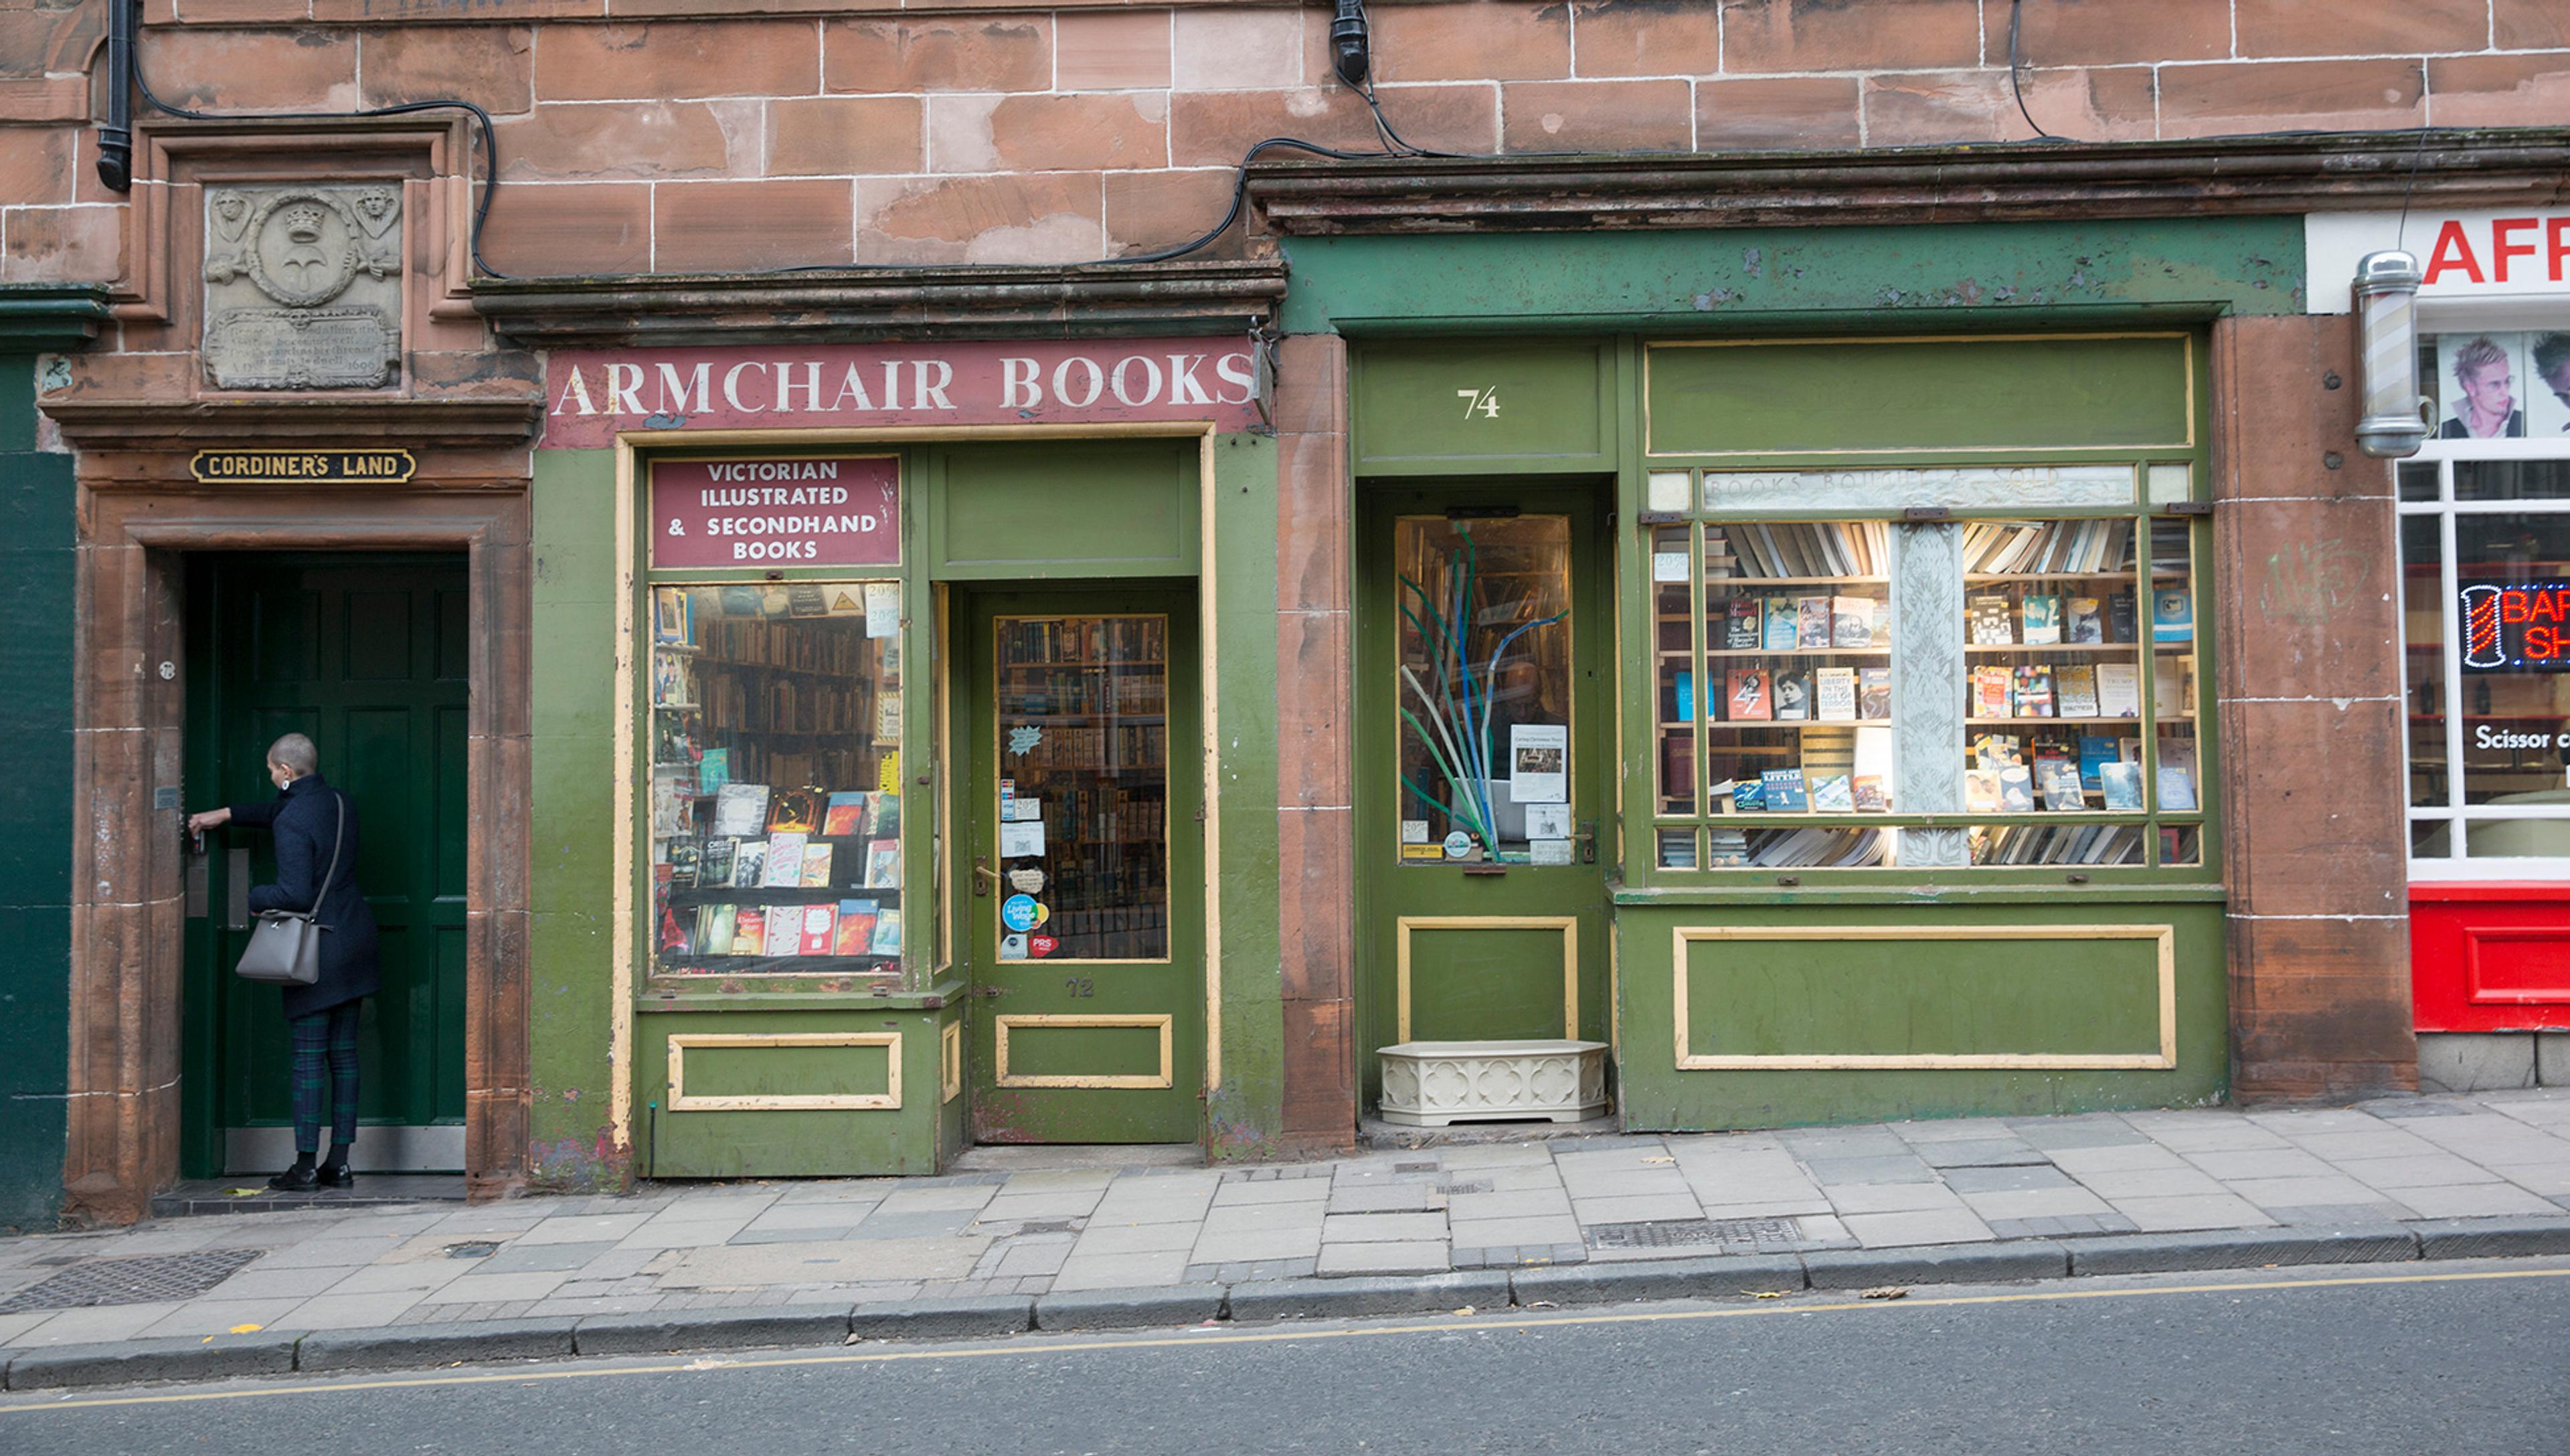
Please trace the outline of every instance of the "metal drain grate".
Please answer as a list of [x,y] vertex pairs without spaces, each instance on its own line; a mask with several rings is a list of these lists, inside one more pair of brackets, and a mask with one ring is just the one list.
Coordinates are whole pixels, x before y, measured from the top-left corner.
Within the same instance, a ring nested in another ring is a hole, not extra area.
[[261,1256],[257,1250],[228,1250],[156,1257],[82,1262],[0,1301],[0,1314],[188,1299],[207,1292]]
[[1795,1220],[1776,1218],[1720,1221],[1694,1220],[1591,1225],[1585,1230],[1585,1242],[1595,1250],[1722,1246],[1727,1253],[1790,1247],[1801,1242],[1803,1232]]

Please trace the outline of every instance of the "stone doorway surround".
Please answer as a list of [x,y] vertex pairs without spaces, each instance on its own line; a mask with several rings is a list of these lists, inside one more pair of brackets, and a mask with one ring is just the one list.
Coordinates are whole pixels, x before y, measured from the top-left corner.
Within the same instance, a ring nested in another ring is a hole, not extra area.
[[[475,1197],[503,1196],[525,1179],[530,1098],[528,1016],[531,532],[528,445],[536,401],[402,401],[376,397],[354,400],[236,401],[191,406],[150,401],[49,400],[47,408],[80,453],[76,636],[73,877],[68,1143],[64,1173],[68,1210],[79,1219],[122,1224],[141,1217],[179,1174],[184,876],[180,805],[194,808],[182,780],[186,676],[185,578],[191,553],[238,549],[461,549],[468,554],[469,618],[466,1167]],[[320,449],[411,448],[419,466],[410,485],[368,488],[201,486],[189,470],[196,449],[254,445]]]

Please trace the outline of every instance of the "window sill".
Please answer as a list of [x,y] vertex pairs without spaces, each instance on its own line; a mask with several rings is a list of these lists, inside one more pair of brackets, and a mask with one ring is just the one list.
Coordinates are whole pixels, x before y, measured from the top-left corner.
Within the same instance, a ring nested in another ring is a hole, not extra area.
[[2066,898],[2085,904],[2168,903],[2221,903],[2228,896],[2221,884],[2126,882],[2074,886],[2056,881],[2038,884],[2021,883],[1897,885],[1888,883],[1775,886],[1772,875],[1759,875],[1766,883],[1617,889],[1609,898],[1616,907],[1719,905],[1924,905],[2061,904]]

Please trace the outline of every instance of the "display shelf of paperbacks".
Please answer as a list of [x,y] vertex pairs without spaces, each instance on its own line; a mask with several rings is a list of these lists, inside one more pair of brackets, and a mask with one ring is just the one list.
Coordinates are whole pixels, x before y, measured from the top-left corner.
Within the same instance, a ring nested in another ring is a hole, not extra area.
[[[1169,956],[1167,623],[1160,615],[1006,617],[996,622],[1000,872],[1004,882],[998,949],[1000,959],[1160,960]],[[1042,906],[1044,919],[1010,922],[1010,905]]]
[[896,582],[801,582],[653,587],[649,636],[651,972],[659,977],[870,977],[898,972],[902,950],[899,595]]
[[[2119,488],[2130,507],[2061,520],[1949,519],[1939,510],[1910,520],[1772,521],[1722,519],[1726,476],[1653,472],[1653,519],[1642,526],[1652,637],[1653,864],[1658,870],[2195,866],[2202,864],[2203,801],[2197,739],[2199,660],[2190,517],[2145,515],[2141,482],[2184,500],[2184,467],[2084,467],[2075,472],[1852,472],[1810,480],[1810,490],[1880,495],[1941,486],[1960,494],[2041,487],[2106,503]],[[1704,515],[1671,508],[1700,498]]]

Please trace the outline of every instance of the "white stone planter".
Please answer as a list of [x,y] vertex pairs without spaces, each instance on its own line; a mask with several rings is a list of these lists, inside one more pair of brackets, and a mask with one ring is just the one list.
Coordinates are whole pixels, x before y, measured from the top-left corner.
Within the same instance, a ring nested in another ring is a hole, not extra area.
[[1415,1126],[1444,1126],[1467,1121],[1525,1120],[1576,1122],[1600,1115],[1606,1110],[1603,1043],[1562,1039],[1432,1042],[1412,1042],[1380,1048],[1382,1084],[1380,1114],[1387,1122]]

